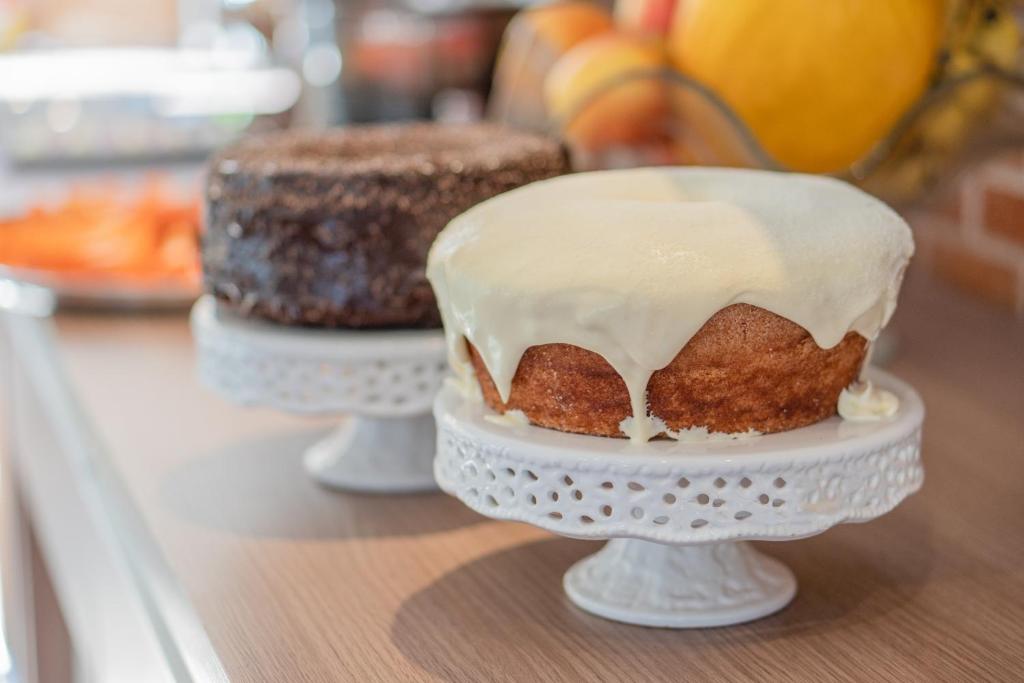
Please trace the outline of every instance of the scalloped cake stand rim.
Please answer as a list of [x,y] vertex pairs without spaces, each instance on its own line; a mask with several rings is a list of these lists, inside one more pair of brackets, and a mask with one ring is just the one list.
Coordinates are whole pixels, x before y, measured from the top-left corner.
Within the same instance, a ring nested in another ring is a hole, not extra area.
[[[922,486],[923,472],[919,463],[920,431],[924,416],[923,402],[911,386],[882,371],[872,370],[868,376],[882,387],[894,391],[902,401],[897,415],[882,422],[849,424],[837,417],[797,430],[734,442],[690,443],[655,441],[637,445],[622,439],[569,434],[530,425],[512,426],[492,423],[484,417],[492,413],[482,402],[466,399],[448,383],[435,399],[434,412],[438,427],[438,450],[435,459],[435,476],[441,489],[480,513],[491,518],[528,523],[560,535],[582,539],[638,538],[665,544],[687,544],[747,540],[793,540],[813,536],[841,523],[867,521],[887,513]],[[694,529],[640,526],[629,520],[569,529],[565,520],[509,506],[493,507],[471,498],[446,476],[441,466],[443,441],[449,433],[465,435],[506,458],[509,464],[522,467],[557,468],[571,475],[599,473],[610,478],[629,478],[640,472],[670,478],[693,478],[712,475],[727,477],[764,475],[786,476],[787,472],[851,461],[876,452],[889,451],[903,444],[912,444],[918,475],[894,487],[897,493],[875,504],[803,510],[796,517],[772,525],[738,525],[722,530],[712,525]],[[785,444],[797,446],[787,450]]]

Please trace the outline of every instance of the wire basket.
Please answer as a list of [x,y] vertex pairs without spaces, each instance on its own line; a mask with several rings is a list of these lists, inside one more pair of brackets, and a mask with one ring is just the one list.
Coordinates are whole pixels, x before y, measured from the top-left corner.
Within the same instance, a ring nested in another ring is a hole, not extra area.
[[[607,80],[574,107],[563,119],[549,117],[542,96],[544,78],[558,59],[559,51],[546,43],[517,16],[504,37],[509,58],[498,61],[488,117],[507,124],[560,136],[566,141],[574,169],[589,170],[658,165],[711,165],[793,171],[767,151],[741,116],[710,88],[668,67],[629,71]],[[881,138],[854,163],[831,174],[854,183],[902,209],[925,201],[966,166],[1009,148],[1024,146],[1024,69],[1005,69],[981,60],[978,66],[930,87]],[[628,102],[628,116],[608,116],[608,110]]]

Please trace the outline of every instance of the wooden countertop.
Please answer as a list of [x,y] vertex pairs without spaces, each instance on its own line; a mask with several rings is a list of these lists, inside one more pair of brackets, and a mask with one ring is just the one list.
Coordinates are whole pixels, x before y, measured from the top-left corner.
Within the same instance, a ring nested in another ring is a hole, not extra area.
[[59,317],[58,347],[78,396],[137,515],[196,613],[228,677],[235,681],[772,680],[1010,680],[1024,672],[1024,323],[913,272],[893,326],[899,347],[888,369],[917,387],[927,405],[923,453],[926,469],[925,489],[890,514],[866,525],[844,525],[812,539],[759,546],[788,563],[799,579],[799,593],[791,606],[774,616],[747,625],[703,631],[652,630],[603,621],[571,606],[561,591],[561,573],[598,544],[555,537],[526,525],[488,521],[442,494],[395,497],[343,494],[320,489],[304,475],[298,453],[331,424],[233,407],[198,386],[187,324],[183,317]]

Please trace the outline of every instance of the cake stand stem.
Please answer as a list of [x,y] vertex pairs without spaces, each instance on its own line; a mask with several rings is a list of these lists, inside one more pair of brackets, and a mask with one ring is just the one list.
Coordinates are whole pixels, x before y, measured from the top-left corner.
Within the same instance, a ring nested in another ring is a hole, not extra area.
[[305,468],[315,480],[328,487],[361,492],[384,493],[397,493],[432,490],[437,488],[433,475],[432,464],[436,437],[433,417],[429,415],[393,418],[350,417],[329,435],[309,448],[304,455]]
[[778,611],[791,601],[796,591],[796,581],[789,569],[776,560],[760,553],[747,542],[728,542],[694,545],[672,546],[634,539],[613,539],[601,551],[582,560],[569,569],[564,578],[564,587],[570,599],[580,608],[606,618],[643,626],[682,628],[725,626],[757,619]]

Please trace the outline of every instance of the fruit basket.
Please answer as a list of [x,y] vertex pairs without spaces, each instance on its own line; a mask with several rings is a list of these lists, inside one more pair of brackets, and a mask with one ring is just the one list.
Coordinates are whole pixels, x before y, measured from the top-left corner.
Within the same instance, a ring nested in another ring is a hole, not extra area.
[[[831,174],[857,184],[893,204],[904,206],[923,200],[966,165],[1009,147],[1024,145],[1024,54],[1021,50],[1020,10],[996,0],[905,1],[908,8],[945,7],[945,16],[931,16],[936,25],[932,33],[878,20],[865,10],[860,23],[876,33],[838,47],[847,63],[830,63],[828,39],[784,32],[777,18],[775,44],[742,21],[746,0],[686,3],[686,7],[709,7],[690,24],[728,5],[733,14],[694,36],[679,28],[682,3],[648,0],[619,0],[615,18],[577,0],[522,12],[510,25],[496,70],[489,115],[510,124],[556,134],[565,140],[575,168],[585,170],[645,165],[686,164],[733,166]],[[636,19],[620,8],[662,6],[661,19]],[[865,61],[875,45],[870,38],[888,48],[888,60]],[[776,8],[780,14],[797,13],[799,3],[786,2]],[[712,56],[716,50],[725,51],[732,61]],[[759,45],[748,49],[741,43],[749,37]],[[706,35],[726,34],[718,44]],[[790,48],[789,43],[802,41],[803,48]]]
[[[879,140],[863,158],[834,175],[853,182],[890,203],[903,206],[925,199],[963,166],[1014,146],[1024,146],[1024,76],[991,70],[971,74],[932,91],[918,101],[885,138]],[[651,123],[645,140],[617,142],[596,147],[568,143],[574,169],[583,170],[669,164],[746,167],[776,170],[794,170],[772,157],[745,123],[721,98],[700,83],[667,69],[626,73],[586,99],[565,121],[554,122],[554,132],[561,132],[602,106],[603,99],[620,87],[654,82],[666,92],[666,111]],[[980,87],[1000,89],[1003,102],[984,119],[973,123],[957,109],[959,102]]]

